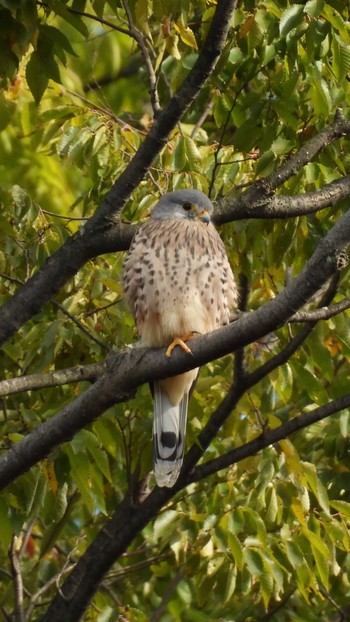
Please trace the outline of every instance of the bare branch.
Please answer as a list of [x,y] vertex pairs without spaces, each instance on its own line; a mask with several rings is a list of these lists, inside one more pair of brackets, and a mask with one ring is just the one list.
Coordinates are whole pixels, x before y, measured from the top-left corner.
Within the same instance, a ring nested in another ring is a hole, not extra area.
[[147,44],[147,42],[143,36],[135,26],[127,0],[123,0],[123,4],[127,17],[131,35],[137,43],[142,54],[148,76],[150,87],[150,95],[153,111],[155,116],[159,113],[161,109],[157,87],[157,77],[154,71]]
[[321,189],[300,195],[289,196],[283,195],[275,195],[271,198],[263,199],[262,204],[258,205],[243,206],[235,200],[231,201],[227,198],[221,199],[218,204],[220,209],[215,212],[215,222],[222,222],[222,217],[221,204],[225,212],[225,220],[229,213],[231,214],[230,219],[232,221],[249,218],[276,219],[282,219],[311,214],[325,208],[334,206],[340,201],[348,197],[350,193],[350,175],[349,175],[324,185]]
[[45,373],[38,373],[26,376],[22,376],[0,381],[0,397],[6,396],[26,391],[36,390],[84,381],[95,382],[98,377],[107,369],[104,361],[97,363],[84,366],[80,365],[74,367],[61,370],[57,370]]
[[[285,438],[302,429],[327,417],[350,407],[350,394],[347,394],[311,411],[298,416],[291,419],[272,430],[265,430],[260,436],[240,447],[234,449],[221,456],[202,465],[195,467],[185,481],[186,485],[199,480],[230,466],[249,456],[253,455],[265,448]],[[182,486],[185,483],[181,482]]]
[[10,547],[9,554],[14,585],[15,599],[15,622],[26,622],[23,605],[23,582],[20,564],[16,548],[17,538],[16,536],[13,536]]
[[[252,217],[271,218],[279,217],[284,218],[290,215],[298,215],[309,212],[303,210],[304,196],[296,197],[273,197],[275,190],[307,164],[316,154],[334,141],[341,137],[350,135],[350,122],[345,119],[342,113],[338,111],[333,124],[324,129],[305,143],[296,154],[291,156],[270,175],[253,183],[248,190],[235,199],[223,198],[217,203],[214,220],[215,224],[222,224],[236,219]],[[327,184],[325,192],[321,190],[306,196],[309,210],[315,211],[313,202],[316,198],[321,201],[322,207],[326,207],[349,195],[350,180],[348,175],[344,183],[340,180]],[[292,210],[292,213],[287,212],[288,204]]]
[[310,322],[329,319],[342,312],[350,308],[350,298],[346,298],[340,302],[329,306],[324,306],[320,308],[314,310],[306,311],[299,311],[290,318],[288,322]]

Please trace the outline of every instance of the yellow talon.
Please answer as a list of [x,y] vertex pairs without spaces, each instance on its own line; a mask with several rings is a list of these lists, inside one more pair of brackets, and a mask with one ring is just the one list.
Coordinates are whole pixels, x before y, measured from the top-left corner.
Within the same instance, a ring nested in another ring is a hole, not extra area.
[[185,340],[190,339],[193,335],[193,333],[189,333],[191,334],[185,335],[181,338],[176,337],[171,343],[168,347],[166,351],[166,357],[170,357],[173,350],[177,345],[181,347],[185,352],[192,354],[192,352],[190,348],[186,345]]

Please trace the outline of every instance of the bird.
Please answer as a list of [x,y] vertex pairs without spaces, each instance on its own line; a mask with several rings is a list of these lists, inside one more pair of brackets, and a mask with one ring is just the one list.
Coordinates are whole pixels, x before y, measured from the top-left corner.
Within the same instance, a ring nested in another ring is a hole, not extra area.
[[[141,225],[134,236],[123,267],[123,287],[126,300],[133,314],[140,338],[139,345],[143,347],[167,347],[166,356],[170,357],[174,347],[178,346],[190,353],[190,349],[186,342],[193,336],[207,333],[229,322],[231,310],[237,305],[238,295],[236,284],[223,243],[211,220],[214,209],[212,202],[205,194],[196,189],[185,188],[163,194],[151,213],[150,218]],[[157,485],[161,487],[173,487],[178,479],[184,455],[188,402],[199,372],[198,368],[169,378],[155,381],[153,385],[154,410],[153,433],[154,474]]]

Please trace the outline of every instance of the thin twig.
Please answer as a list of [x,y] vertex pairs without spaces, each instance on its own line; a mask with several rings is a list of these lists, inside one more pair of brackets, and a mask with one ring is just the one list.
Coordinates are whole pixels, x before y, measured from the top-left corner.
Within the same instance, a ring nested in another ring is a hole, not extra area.
[[144,60],[145,65],[148,76],[150,87],[150,95],[154,116],[156,116],[161,110],[157,86],[158,80],[152,64],[146,40],[136,27],[133,21],[131,12],[129,8],[127,0],[123,0],[123,4],[127,17],[130,31],[130,35],[134,38],[138,45]]
[[16,548],[17,538],[16,536],[13,536],[10,547],[9,554],[11,566],[11,570],[13,579],[15,596],[15,622],[26,622],[26,619],[23,606],[23,581],[20,564]]
[[202,113],[194,126],[190,135],[191,138],[195,138],[194,137],[197,132],[201,127],[212,110],[213,108],[213,102],[209,101],[207,105],[205,107]]
[[70,7],[67,7],[67,10],[71,13],[79,15],[98,22],[112,29],[128,36],[132,36],[129,30],[122,27],[118,26],[107,20],[96,15]]
[[290,318],[289,321],[294,323],[299,322],[310,322],[322,320],[327,320],[344,311],[350,308],[350,298],[346,298],[341,301],[332,305],[308,311],[299,311]]
[[169,583],[160,603],[153,613],[150,617],[150,622],[159,622],[165,612],[167,605],[173,596],[176,589],[178,585],[185,576],[185,572],[183,568],[180,568],[177,572],[173,578]]
[[[113,349],[109,345],[104,342],[97,337],[87,328],[72,314],[60,303],[52,298],[51,303],[59,309],[65,315],[78,326],[78,328],[92,340],[100,346],[105,351],[109,352]],[[25,283],[19,279],[3,273],[0,273],[0,276],[5,279],[18,284],[22,285]]]

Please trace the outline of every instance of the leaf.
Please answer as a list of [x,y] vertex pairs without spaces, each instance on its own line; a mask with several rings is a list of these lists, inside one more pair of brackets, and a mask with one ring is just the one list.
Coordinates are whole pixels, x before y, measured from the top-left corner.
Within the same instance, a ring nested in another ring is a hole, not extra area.
[[50,41],[56,43],[60,47],[67,51],[70,55],[77,56],[69,40],[63,32],[57,28],[43,23],[40,27],[40,32]]
[[185,44],[194,49],[197,50],[198,48],[194,33],[188,26],[185,26],[181,17],[179,17],[174,23],[174,27],[179,34],[181,39]]
[[313,549],[317,549],[320,553],[324,557],[327,559],[330,559],[330,553],[328,548],[321,538],[321,537],[316,534],[305,527],[302,530],[302,532],[306,537],[309,541]]
[[7,553],[8,549],[10,545],[14,530],[13,526],[9,517],[9,507],[6,501],[5,497],[0,497],[0,522],[1,526],[0,543],[2,550]]
[[328,560],[320,553],[318,549],[313,547],[313,553],[316,564],[317,570],[321,581],[325,588],[329,590],[329,573],[330,565]]
[[293,568],[297,568],[301,567],[304,562],[304,557],[302,552],[300,548],[295,542],[291,541],[286,541],[286,550],[288,559],[293,567]]
[[316,17],[320,15],[323,9],[325,4],[324,0],[308,0],[305,5],[304,10],[304,12],[312,17]]
[[260,579],[261,591],[265,608],[267,610],[270,601],[273,593],[274,583],[273,577],[269,571],[269,570],[265,569],[261,574]]
[[254,549],[248,548],[244,550],[244,559],[250,573],[254,576],[259,576],[264,572],[264,567],[262,559],[259,553]]
[[333,39],[332,46],[332,51],[333,55],[332,60],[332,68],[336,77],[338,82],[342,82],[350,72],[350,51],[349,47],[344,45],[335,38]]
[[329,501],[327,492],[325,488],[320,480],[317,476],[316,468],[312,463],[302,462],[302,465],[306,479],[310,486],[312,491],[320,505],[326,514],[329,514]]
[[295,4],[288,8],[282,13],[279,26],[280,34],[284,36],[288,34],[291,30],[300,24],[303,20],[304,5],[299,4]]
[[236,588],[237,575],[237,571],[235,567],[231,565],[230,565],[227,570],[228,570],[227,575],[227,579],[225,587],[224,599],[224,603],[226,603],[230,601],[234,592]]
[[36,104],[39,104],[45,91],[47,87],[49,78],[48,77],[43,70],[40,57],[37,51],[34,51],[31,56],[27,65],[26,70],[26,79],[30,90],[34,98]]
[[243,566],[243,551],[241,543],[236,535],[228,531],[227,536],[227,541],[231,552],[238,568],[239,569],[241,570]]

